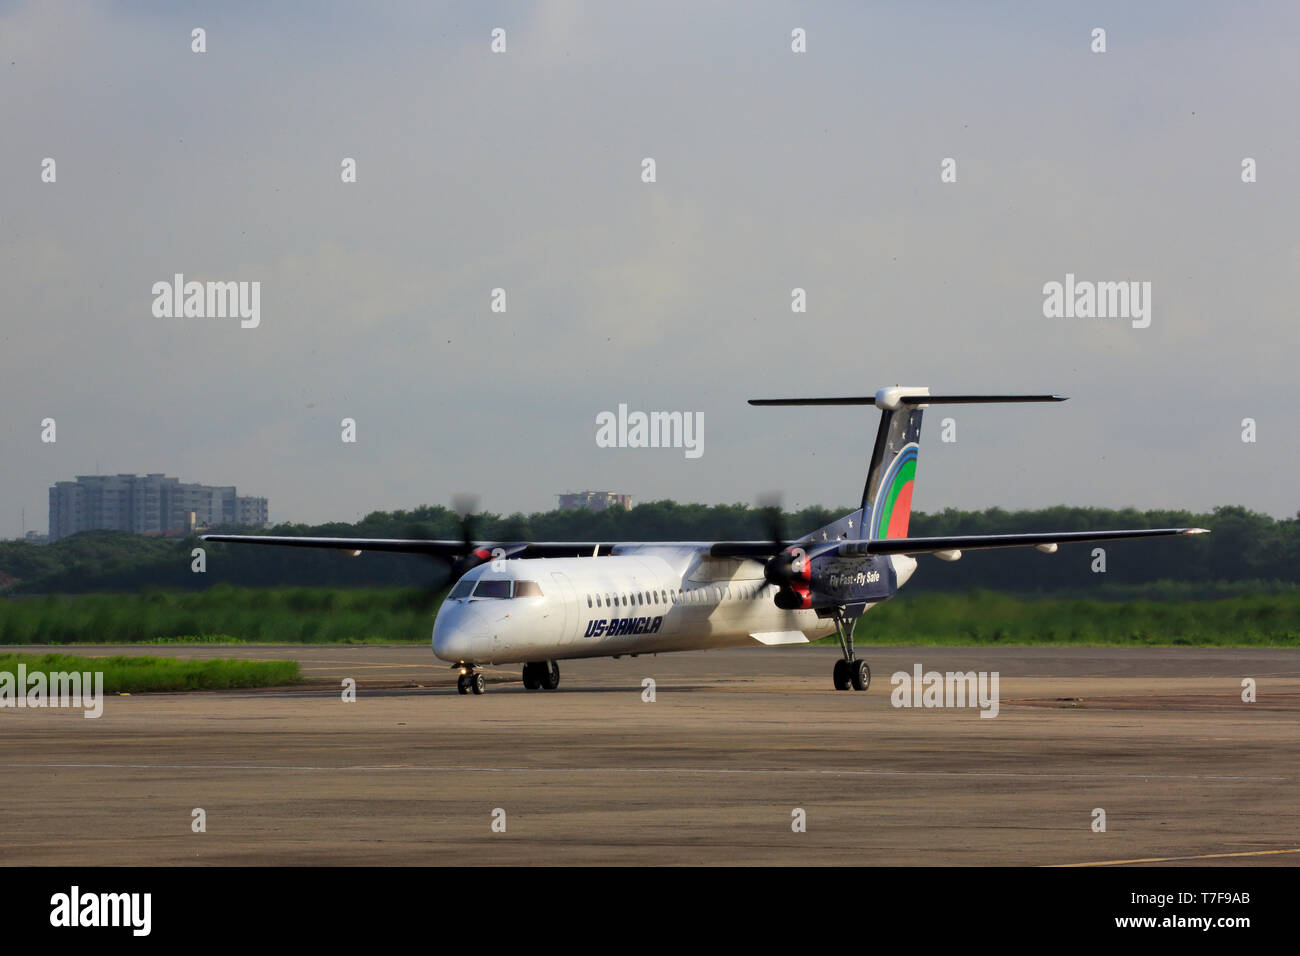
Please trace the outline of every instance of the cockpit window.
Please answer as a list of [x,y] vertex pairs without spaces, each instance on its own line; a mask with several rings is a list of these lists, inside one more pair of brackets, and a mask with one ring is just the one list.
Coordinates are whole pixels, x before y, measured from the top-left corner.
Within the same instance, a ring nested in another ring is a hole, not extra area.
[[473,592],[473,598],[510,598],[512,581],[497,579],[484,579],[479,581]]
[[532,581],[517,580],[514,586],[514,595],[516,598],[523,597],[543,597],[542,592],[538,584]]
[[454,586],[449,595],[450,598],[462,599],[469,596],[475,582],[471,580],[462,579]]

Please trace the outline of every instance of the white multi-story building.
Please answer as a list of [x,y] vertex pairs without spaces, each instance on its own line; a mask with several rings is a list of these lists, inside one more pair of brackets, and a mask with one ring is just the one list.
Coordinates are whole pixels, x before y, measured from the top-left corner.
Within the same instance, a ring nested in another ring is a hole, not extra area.
[[81,531],[102,529],[130,531],[140,534],[159,534],[222,525],[265,526],[269,518],[267,498],[238,496],[234,486],[212,486],[190,483],[159,473],[144,475],[121,474],[108,476],[77,476],[75,481],[59,481],[49,489],[49,540],[53,541]]

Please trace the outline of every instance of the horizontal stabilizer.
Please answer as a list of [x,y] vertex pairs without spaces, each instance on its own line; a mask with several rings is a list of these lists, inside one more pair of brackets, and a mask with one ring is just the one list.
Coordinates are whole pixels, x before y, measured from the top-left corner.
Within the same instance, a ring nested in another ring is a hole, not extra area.
[[[877,405],[884,407],[908,406],[913,407],[937,404],[971,404],[1061,402],[1068,399],[1064,396],[1046,394],[1042,395],[883,395],[879,394],[870,396],[826,397],[766,399],[749,399],[748,404],[756,406],[854,406]],[[892,389],[881,392],[896,392]]]

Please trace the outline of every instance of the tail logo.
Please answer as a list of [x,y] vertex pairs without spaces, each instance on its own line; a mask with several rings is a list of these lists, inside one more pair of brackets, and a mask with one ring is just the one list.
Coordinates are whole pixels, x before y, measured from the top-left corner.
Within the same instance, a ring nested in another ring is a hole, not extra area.
[[872,515],[873,537],[878,539],[907,537],[919,445],[910,443],[904,447],[894,459],[880,484]]

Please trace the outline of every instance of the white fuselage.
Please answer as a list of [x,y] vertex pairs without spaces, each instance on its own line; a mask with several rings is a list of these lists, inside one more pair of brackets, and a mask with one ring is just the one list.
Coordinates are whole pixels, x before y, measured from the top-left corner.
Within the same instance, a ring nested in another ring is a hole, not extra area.
[[497,664],[767,644],[805,643],[835,633],[834,621],[811,610],[785,611],[773,605],[774,587],[764,580],[762,563],[746,559],[710,559],[695,548],[640,546],[602,557],[505,560],[481,565],[466,574],[443,603],[435,621],[432,644],[436,656],[451,663]]

